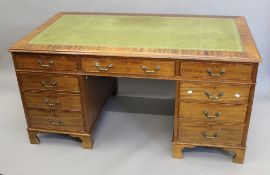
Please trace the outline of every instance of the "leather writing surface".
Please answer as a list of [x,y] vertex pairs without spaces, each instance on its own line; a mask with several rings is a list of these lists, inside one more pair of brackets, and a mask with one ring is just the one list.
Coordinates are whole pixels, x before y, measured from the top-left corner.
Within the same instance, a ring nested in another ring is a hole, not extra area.
[[35,37],[29,42],[30,44],[63,45],[117,47],[146,48],[163,48],[172,49],[195,50],[231,51],[232,52],[242,52],[242,44],[239,32],[236,24],[235,19],[229,18],[191,17],[181,17],[149,16],[129,16],[107,15],[83,15],[65,14],[46,29]]

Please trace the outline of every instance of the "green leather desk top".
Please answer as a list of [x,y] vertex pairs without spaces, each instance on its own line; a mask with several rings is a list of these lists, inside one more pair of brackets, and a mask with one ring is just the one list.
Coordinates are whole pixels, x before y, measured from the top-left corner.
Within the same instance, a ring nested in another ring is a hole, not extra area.
[[91,46],[131,48],[162,48],[171,49],[220,51],[239,52],[243,51],[242,43],[235,19],[231,18],[218,18],[196,17],[177,17],[155,16],[128,16],[106,15],[79,15],[65,14],[57,20],[51,25],[32,39],[28,44],[51,45]]

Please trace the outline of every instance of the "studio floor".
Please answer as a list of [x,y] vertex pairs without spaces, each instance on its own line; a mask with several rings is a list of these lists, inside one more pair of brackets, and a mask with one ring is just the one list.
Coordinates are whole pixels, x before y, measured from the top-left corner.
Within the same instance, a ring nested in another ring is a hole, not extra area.
[[[270,148],[270,129],[268,119],[270,111],[270,93],[267,95],[260,93],[260,86],[257,88],[255,97],[249,134],[248,139],[245,163],[243,165],[231,163],[232,155],[219,149],[197,148],[189,150],[185,150],[183,160],[179,160],[171,158],[171,143],[173,123],[173,94],[166,95],[166,91],[156,90],[154,85],[152,92],[161,93],[160,99],[156,96],[146,96],[150,94],[145,91],[137,92],[135,87],[139,86],[137,82],[141,80],[134,80],[133,87],[129,83],[133,81],[122,79],[120,81],[120,91],[118,97],[111,97],[104,107],[95,129],[94,140],[94,146],[92,150],[81,149],[79,140],[67,136],[50,134],[46,134],[40,135],[41,144],[37,145],[33,145],[29,144],[23,110],[11,59],[0,59],[0,154],[0,174],[7,175],[35,175],[62,174],[71,175],[78,174],[109,175],[132,174],[136,175],[151,174],[159,175],[184,174],[192,174],[209,175],[213,174],[226,175],[259,175],[270,174],[269,162]],[[173,82],[168,82],[168,88],[166,83],[163,83],[164,89],[169,89],[167,93],[171,93],[170,86],[174,91]],[[155,79],[154,84],[159,82]]]

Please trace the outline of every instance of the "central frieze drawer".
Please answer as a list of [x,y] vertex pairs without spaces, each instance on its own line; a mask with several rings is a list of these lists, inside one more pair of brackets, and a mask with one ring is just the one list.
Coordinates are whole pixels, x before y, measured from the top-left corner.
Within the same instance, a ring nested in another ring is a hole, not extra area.
[[189,83],[185,82],[187,83],[180,83],[180,99],[183,100],[191,101],[204,102],[210,102],[214,103],[217,102],[227,103],[244,104],[248,104],[249,96],[251,85],[247,85],[225,84],[213,84],[193,83]]
[[50,90],[59,91],[73,91],[78,92],[80,91],[79,84],[79,78],[74,76],[66,75],[54,75],[28,74],[22,74],[18,77],[20,77],[21,85],[23,90],[45,90],[52,91]]
[[78,69],[78,59],[74,58],[76,57],[61,55],[46,55],[26,54],[20,54],[15,56],[15,61],[16,69],[20,70],[21,69],[26,69],[28,70],[32,69],[37,70],[44,70],[48,71],[53,70],[75,71],[79,70]]
[[205,122],[205,123],[209,122],[230,123],[245,123],[247,108],[247,106],[243,105],[238,105],[218,104],[209,104],[191,103],[181,102],[179,106],[179,118],[183,119],[199,121],[200,122]]
[[68,94],[61,94],[41,93],[35,93],[25,92],[23,95],[24,102],[26,107],[37,108],[47,109],[60,110],[83,111],[82,110],[81,99],[80,95]]
[[62,112],[41,110],[28,109],[27,113],[30,121],[31,128],[40,129],[52,130],[63,131],[84,131],[84,122],[82,114],[77,112]]
[[98,72],[105,73],[126,74],[137,75],[168,76],[174,76],[175,74],[175,62],[171,61],[152,61],[136,59],[122,59],[100,58],[84,58],[83,57],[81,67],[82,65],[82,71],[87,72]]
[[178,140],[182,143],[207,144],[205,145],[241,145],[244,129],[244,125],[226,125],[218,126],[220,125],[208,126],[203,126],[195,125],[197,126],[185,125],[181,125],[180,123],[180,127],[178,129]]
[[184,77],[193,78],[204,78],[216,80],[223,79],[236,80],[240,80],[251,81],[252,79],[253,65],[251,64],[243,64],[217,63],[212,63],[192,62],[184,62],[182,63],[181,64],[181,68],[180,75]]

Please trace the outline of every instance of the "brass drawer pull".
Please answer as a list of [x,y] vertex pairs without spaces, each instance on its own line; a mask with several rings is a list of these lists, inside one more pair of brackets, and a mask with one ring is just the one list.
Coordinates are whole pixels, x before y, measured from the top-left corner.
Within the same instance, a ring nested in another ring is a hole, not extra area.
[[220,99],[223,95],[224,97],[224,92],[219,92],[216,96],[212,94],[208,91],[205,91],[205,95],[210,99]]
[[52,61],[52,60],[47,63],[49,64],[42,64],[42,61],[40,60],[38,60],[38,64],[39,64],[41,68],[50,68],[54,65],[54,61]]
[[142,70],[143,69],[145,73],[151,74],[155,74],[159,69],[160,71],[160,66],[157,66],[153,68],[155,70],[148,70],[148,67],[146,66],[142,66]]
[[214,72],[212,71],[209,69],[208,68],[207,73],[210,75],[208,76],[215,77],[221,77],[224,73],[225,75],[226,70],[225,72],[225,69],[223,69],[219,72],[221,73],[216,74],[212,73]]
[[45,98],[44,101],[44,103],[48,105],[49,106],[53,107],[60,103],[60,100],[56,100],[55,102],[50,102],[49,99]]
[[100,65],[101,64],[97,63],[95,65],[97,69],[97,70],[105,72],[109,71],[112,67],[112,64],[109,64],[107,67],[103,68],[105,67],[100,67]]
[[55,81],[49,82],[51,83],[46,83],[46,81],[42,80],[41,83],[42,86],[46,88],[52,88],[57,85],[57,82]]
[[62,126],[64,124],[64,120],[55,120],[49,119],[49,123],[52,125],[57,126]]
[[213,134],[209,134],[207,131],[203,131],[205,132],[202,132],[202,136],[206,139],[216,139],[218,136],[218,132],[214,132]]
[[203,114],[209,119],[217,118],[221,116],[221,112],[217,112],[213,115],[215,116],[211,116],[208,112],[209,111],[203,111]]

